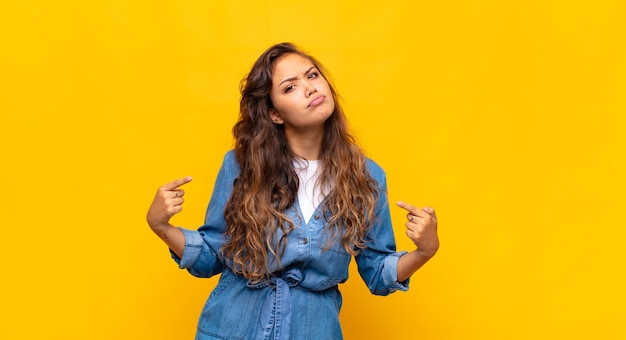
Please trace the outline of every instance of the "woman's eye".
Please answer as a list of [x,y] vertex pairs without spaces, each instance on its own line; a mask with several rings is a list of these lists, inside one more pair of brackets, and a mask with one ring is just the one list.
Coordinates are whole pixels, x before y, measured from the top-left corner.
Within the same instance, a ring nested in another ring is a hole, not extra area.
[[313,79],[318,77],[318,73],[314,72],[309,74],[309,79]]
[[290,86],[287,86],[284,90],[285,93],[290,92],[292,89],[293,91],[294,86],[292,85],[288,85]]

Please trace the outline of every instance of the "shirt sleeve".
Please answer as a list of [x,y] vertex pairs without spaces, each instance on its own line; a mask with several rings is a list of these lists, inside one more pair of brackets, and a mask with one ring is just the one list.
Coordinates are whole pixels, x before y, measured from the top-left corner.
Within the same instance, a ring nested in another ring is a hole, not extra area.
[[226,204],[232,193],[234,179],[238,176],[240,171],[234,156],[234,152],[230,151],[226,155],[223,162],[216,179],[211,199],[207,209],[204,224],[197,230],[188,230],[183,228],[179,228],[183,233],[185,237],[185,245],[183,251],[182,258],[178,256],[170,250],[171,256],[181,269],[186,269],[193,275],[199,277],[210,277],[224,271],[224,262],[219,253],[220,250],[225,241],[226,222],[224,216],[224,209]]
[[391,221],[390,213],[387,195],[386,178],[383,170],[374,164],[371,170],[373,178],[378,181],[380,185],[380,193],[378,202],[376,206],[376,220],[368,235],[368,243],[366,248],[362,250],[356,257],[359,273],[371,292],[377,295],[387,295],[398,290],[405,291],[409,288],[409,279],[402,282],[397,282],[397,267],[399,257],[407,253],[405,252],[397,252],[395,239]]

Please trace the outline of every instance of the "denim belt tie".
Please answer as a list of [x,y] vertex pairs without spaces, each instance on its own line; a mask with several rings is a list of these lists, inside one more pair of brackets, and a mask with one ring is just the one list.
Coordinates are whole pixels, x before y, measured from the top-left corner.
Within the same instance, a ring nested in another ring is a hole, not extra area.
[[[291,313],[291,309],[292,303],[291,299],[290,288],[298,285],[302,280],[302,271],[298,268],[292,268],[282,273],[281,277],[271,276],[270,280],[252,284],[248,282],[247,287],[253,289],[260,289],[271,286],[271,290],[263,302],[256,339],[268,340],[289,340],[290,333]],[[275,329],[271,339],[272,329]]]

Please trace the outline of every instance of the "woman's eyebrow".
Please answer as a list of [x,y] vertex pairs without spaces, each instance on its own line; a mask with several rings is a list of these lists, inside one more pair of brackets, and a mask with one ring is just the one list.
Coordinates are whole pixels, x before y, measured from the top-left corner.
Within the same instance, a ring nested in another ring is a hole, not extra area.
[[[299,76],[295,76],[288,78],[282,81],[279,85],[279,86],[286,82],[292,81],[297,79],[298,77]],[[312,71],[310,70],[316,69],[316,67],[314,66],[312,66],[303,73],[306,75]]]

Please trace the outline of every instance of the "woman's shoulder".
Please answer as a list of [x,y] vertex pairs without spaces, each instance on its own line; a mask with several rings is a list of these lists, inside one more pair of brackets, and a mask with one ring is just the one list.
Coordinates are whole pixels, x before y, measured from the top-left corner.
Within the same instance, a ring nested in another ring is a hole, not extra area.
[[240,171],[240,168],[234,149],[231,149],[226,152],[224,156],[222,164],[222,168],[227,172],[234,175],[238,175]]
[[376,162],[372,159],[366,156],[365,158],[366,162],[366,167],[370,173],[370,174],[374,179],[381,180],[379,179],[384,179],[386,176],[384,169]]
[[224,163],[229,163],[233,162],[236,163],[236,159],[235,150],[233,149],[231,149],[227,151],[224,156]]

